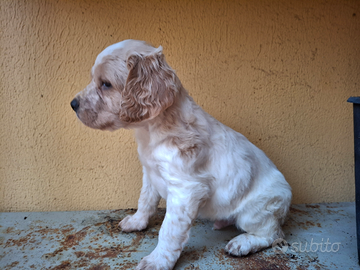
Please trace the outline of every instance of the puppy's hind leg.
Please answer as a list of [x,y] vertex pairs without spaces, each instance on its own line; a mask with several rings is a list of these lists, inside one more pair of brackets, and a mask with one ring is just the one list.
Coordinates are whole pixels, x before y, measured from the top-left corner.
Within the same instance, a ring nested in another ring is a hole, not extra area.
[[245,231],[245,233],[241,234],[229,241],[225,248],[225,251],[232,255],[237,256],[245,256],[250,253],[254,253],[259,251],[272,245],[275,240],[279,238],[284,238],[284,235],[281,229],[280,221],[271,213],[263,214],[258,213],[258,214],[250,219],[243,216],[238,220],[236,225]]

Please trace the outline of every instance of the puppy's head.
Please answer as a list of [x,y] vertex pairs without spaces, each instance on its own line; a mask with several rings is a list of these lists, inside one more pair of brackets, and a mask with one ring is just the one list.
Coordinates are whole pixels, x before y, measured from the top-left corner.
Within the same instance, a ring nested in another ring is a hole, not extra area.
[[179,81],[174,72],[168,65],[165,60],[161,47],[155,48],[141,41],[130,40],[126,40],[110,46],[99,54],[91,71],[91,83],[72,100],[71,106],[76,113],[79,119],[86,125],[92,128],[99,129],[114,130],[124,127],[131,127],[131,124],[138,123],[155,118],[157,116],[174,103],[177,92]]

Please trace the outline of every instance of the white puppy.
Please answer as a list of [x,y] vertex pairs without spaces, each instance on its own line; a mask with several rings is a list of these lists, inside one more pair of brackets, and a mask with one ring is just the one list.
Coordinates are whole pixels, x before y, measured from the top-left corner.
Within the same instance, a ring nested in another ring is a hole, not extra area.
[[232,255],[241,256],[269,247],[275,239],[284,237],[281,226],[289,209],[292,195],[290,186],[276,167],[265,154],[242,135],[221,123],[202,110],[187,93],[175,73],[166,62],[161,47],[155,48],[141,41],[126,40],[110,46],[98,55],[91,72],[92,79],[90,84],[72,100],[71,105],[80,120],[86,125],[92,128],[106,130],[115,130],[121,128],[134,128],[138,147],[139,157],[143,166],[143,184],[136,214],[123,219],[119,224],[124,232],[138,231],[146,228],[150,218],[156,211],[160,198],[166,199],[166,215],[160,230],[158,244],[151,254],[143,258],[136,269],[172,269],[176,263],[188,238],[192,222],[198,217],[215,220],[214,228],[219,229],[233,223],[245,232],[234,238],[226,245],[225,250]]

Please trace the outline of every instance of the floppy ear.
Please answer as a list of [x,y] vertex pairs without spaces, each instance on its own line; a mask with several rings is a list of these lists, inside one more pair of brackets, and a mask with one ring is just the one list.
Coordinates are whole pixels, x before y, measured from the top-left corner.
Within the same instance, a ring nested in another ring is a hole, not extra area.
[[173,104],[177,90],[176,83],[177,78],[174,71],[169,67],[164,58],[161,45],[155,52],[149,55],[144,55],[136,54],[130,55],[127,61],[127,66],[129,70],[129,74],[123,91],[123,100],[121,106],[120,117],[122,121],[130,123],[131,122],[139,122],[143,120],[154,118],[167,108]]

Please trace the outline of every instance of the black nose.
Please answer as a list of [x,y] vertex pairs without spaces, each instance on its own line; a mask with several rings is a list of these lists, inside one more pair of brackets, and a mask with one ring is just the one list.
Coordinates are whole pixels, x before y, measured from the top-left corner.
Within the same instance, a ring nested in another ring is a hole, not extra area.
[[77,111],[80,105],[79,101],[75,98],[71,101],[71,102],[70,104],[72,108],[75,112]]

